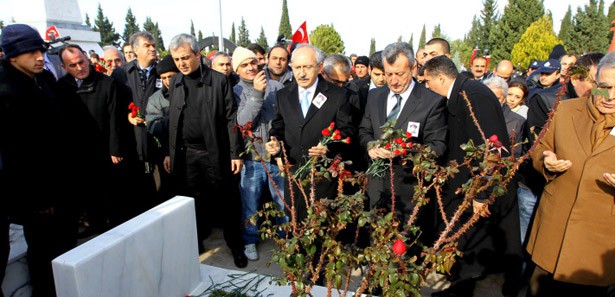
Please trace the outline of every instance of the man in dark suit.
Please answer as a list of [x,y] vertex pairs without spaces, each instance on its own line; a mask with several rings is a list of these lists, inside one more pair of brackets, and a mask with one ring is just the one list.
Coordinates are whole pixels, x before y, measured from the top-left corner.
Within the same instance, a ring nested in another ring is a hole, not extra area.
[[[372,159],[384,159],[393,158],[394,166],[396,200],[401,212],[400,218],[404,224],[412,212],[413,205],[412,200],[414,187],[416,180],[412,174],[412,166],[401,166],[400,161],[391,150],[369,144],[379,139],[382,133],[380,128],[388,121],[396,120],[395,129],[401,129],[412,133],[411,142],[420,143],[430,147],[437,157],[443,155],[446,149],[446,102],[445,98],[429,90],[413,80],[412,73],[414,66],[414,54],[410,44],[403,42],[398,42],[389,45],[382,51],[384,70],[387,80],[387,86],[374,89],[369,92],[365,113],[359,128],[359,137],[362,148],[367,151]],[[390,176],[388,172],[382,177],[369,177],[367,192],[369,199],[370,207],[389,207],[391,195],[390,182]],[[433,216],[424,208],[420,213],[424,215],[420,223],[427,240],[433,232]],[[402,97],[397,100],[398,95]]]
[[181,192],[195,199],[199,253],[204,252],[203,240],[208,236],[216,211],[225,213],[220,217],[226,243],[231,250],[235,265],[240,268],[247,267],[247,259],[244,253],[244,245],[242,237],[241,203],[238,192],[240,187],[233,181],[233,174],[239,174],[243,163],[239,155],[243,151],[240,133],[234,131],[237,108],[234,95],[229,81],[223,74],[216,72],[202,64],[200,52],[195,38],[187,34],[179,34],[172,39],[169,46],[171,54],[180,73],[173,78],[169,90],[170,105],[169,110],[169,146],[170,156],[165,158],[165,163],[170,162],[171,175],[182,183]]
[[[488,272],[505,270],[505,282],[502,290],[505,296],[514,296],[519,287],[521,263],[521,246],[519,232],[519,221],[516,195],[507,194],[497,198],[494,204],[481,211],[487,195],[479,195],[473,199],[473,212],[479,212],[483,218],[460,238],[460,249],[464,254],[455,274],[460,279],[449,289],[456,292],[461,296],[465,296],[473,290],[473,284],[477,277],[483,276]],[[471,140],[477,145],[485,142],[474,122],[467,104],[462,93],[470,100],[472,110],[485,136],[497,135],[504,147],[509,147],[508,135],[502,107],[492,91],[481,83],[460,75],[454,63],[447,56],[438,56],[425,63],[425,82],[427,87],[439,94],[448,98],[448,160],[462,162],[467,153],[459,146]],[[471,177],[469,170],[464,166],[449,182],[446,196],[444,202],[447,216],[451,216],[463,200],[463,194],[454,193]],[[472,214],[472,210],[463,213],[460,223],[466,222]]]
[[[348,100],[350,93],[347,89],[339,87],[323,79],[320,75],[323,66],[324,54],[316,47],[306,44],[300,44],[293,53],[291,60],[295,81],[277,92],[277,101],[276,114],[272,122],[271,139],[266,145],[268,152],[274,156],[279,156],[280,148],[279,141],[283,141],[289,161],[295,169],[305,162],[304,156],[319,157],[326,155],[332,157],[344,151],[345,144],[335,143],[325,146],[319,144],[322,137],[321,131],[334,122],[335,128],[340,130],[343,137],[352,137],[354,133]],[[331,197],[334,193],[335,188],[333,184],[324,181],[317,185],[317,197]],[[295,203],[298,221],[306,217],[306,210],[304,201],[298,199]],[[285,191],[285,198],[290,206],[290,191]],[[295,189],[295,197],[301,197],[299,190]]]

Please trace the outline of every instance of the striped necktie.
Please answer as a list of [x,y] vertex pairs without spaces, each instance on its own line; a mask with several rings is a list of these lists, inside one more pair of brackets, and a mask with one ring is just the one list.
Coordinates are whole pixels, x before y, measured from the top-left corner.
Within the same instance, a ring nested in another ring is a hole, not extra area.
[[390,113],[388,114],[386,120],[388,121],[386,122],[391,121],[396,119],[400,111],[401,107],[401,102],[402,98],[401,95],[397,94],[394,95],[394,96],[397,100],[397,101]]

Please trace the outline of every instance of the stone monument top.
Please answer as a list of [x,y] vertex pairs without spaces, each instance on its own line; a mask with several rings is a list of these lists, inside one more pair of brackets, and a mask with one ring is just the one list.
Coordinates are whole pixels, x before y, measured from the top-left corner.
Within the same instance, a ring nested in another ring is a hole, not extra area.
[[78,44],[85,51],[93,50],[102,55],[102,49],[98,43],[100,40],[100,32],[95,32],[88,26],[83,24],[80,8],[77,0],[11,0],[12,14],[15,23],[21,23],[30,25],[37,29],[44,40],[46,29],[51,26],[55,26],[62,37],[71,36],[69,43]]

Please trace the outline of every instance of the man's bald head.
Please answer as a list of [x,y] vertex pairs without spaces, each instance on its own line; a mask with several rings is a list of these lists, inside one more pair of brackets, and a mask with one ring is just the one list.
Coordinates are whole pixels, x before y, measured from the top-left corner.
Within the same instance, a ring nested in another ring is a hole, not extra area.
[[506,81],[509,81],[511,76],[514,72],[514,67],[511,61],[509,60],[501,60],[498,64],[495,71],[495,75],[502,78]]

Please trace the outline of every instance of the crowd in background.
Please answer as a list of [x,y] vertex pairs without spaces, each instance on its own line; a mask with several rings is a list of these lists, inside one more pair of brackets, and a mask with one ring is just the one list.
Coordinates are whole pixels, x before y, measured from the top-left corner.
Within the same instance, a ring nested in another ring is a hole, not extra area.
[[[471,116],[475,115],[486,136],[495,135],[505,148],[518,143],[510,153],[519,158],[538,141],[529,161],[523,164],[504,196],[485,207],[486,197],[476,196],[468,216],[477,211],[484,218],[459,240],[464,254],[449,277],[451,287],[433,296],[471,296],[476,281],[492,273],[504,272],[503,296],[517,296],[522,285],[528,284],[528,296],[614,296],[615,273],[615,201],[615,167],[609,162],[615,155],[615,53],[567,53],[562,45],[554,47],[549,59],[532,61],[526,69],[516,69],[509,60],[498,61],[492,70],[484,56],[473,57],[469,70],[459,70],[450,58],[450,48],[446,39],[434,38],[415,51],[409,43],[395,42],[369,56],[326,54],[310,44],[277,44],[267,51],[257,44],[205,56],[193,35],[179,34],[170,41],[168,56],[159,57],[152,33],[138,31],[120,48],[105,46],[102,53],[85,52],[78,45],[66,44],[54,55],[34,28],[15,23],[2,29],[0,80],[0,174],[2,241],[0,248],[0,280],[8,257],[8,223],[24,225],[33,296],[55,296],[50,260],[76,246],[78,239],[99,234],[174,196],[183,195],[195,198],[199,252],[212,227],[221,227],[236,266],[242,268],[258,258],[258,223],[250,219],[267,200],[282,208],[290,203],[289,186],[279,173],[283,148],[294,171],[305,162],[304,157],[337,156],[353,161],[351,171],[364,171],[372,159],[392,159],[399,215],[406,218],[412,213],[415,177],[392,150],[377,145],[383,124],[394,121],[396,128],[410,132],[410,141],[430,147],[440,162],[462,161],[466,153],[459,146],[470,140],[480,144],[484,141]],[[368,178],[366,205],[370,207],[390,207],[390,175]],[[453,213],[463,199],[456,191],[471,175],[462,169],[448,184],[444,202],[447,214]],[[422,242],[430,245],[442,225],[432,204],[416,223],[423,229]],[[246,145],[236,127],[249,125],[252,134],[263,139],[250,154],[242,154]],[[322,131],[333,124],[344,141],[322,146]],[[336,191],[336,182],[324,182],[316,186],[317,197],[330,197]],[[297,203],[298,219],[307,216],[304,203]],[[462,91],[470,98],[472,112],[461,96]],[[279,218],[277,223],[288,222],[288,216]]]

